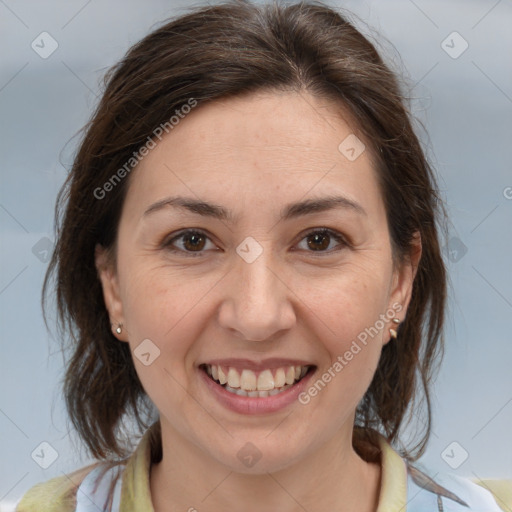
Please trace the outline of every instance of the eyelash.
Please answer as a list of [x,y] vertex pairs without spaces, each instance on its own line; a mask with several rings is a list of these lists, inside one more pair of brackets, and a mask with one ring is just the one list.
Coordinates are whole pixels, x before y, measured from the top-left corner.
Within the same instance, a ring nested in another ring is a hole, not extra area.
[[[211,241],[209,236],[204,231],[197,229],[188,229],[171,238],[163,243],[162,246],[173,253],[180,253],[186,255],[186,257],[199,257],[203,255],[205,251],[187,251],[173,247],[172,244],[177,240],[182,239],[187,235],[195,234],[203,236]],[[328,236],[335,240],[339,244],[344,247],[348,247],[350,246],[344,238],[338,233],[328,228],[313,228],[304,234],[299,242],[312,235],[313,234],[320,234],[324,236]],[[330,254],[341,249],[331,250],[327,251],[305,251],[312,253],[313,256],[321,256],[325,254]]]

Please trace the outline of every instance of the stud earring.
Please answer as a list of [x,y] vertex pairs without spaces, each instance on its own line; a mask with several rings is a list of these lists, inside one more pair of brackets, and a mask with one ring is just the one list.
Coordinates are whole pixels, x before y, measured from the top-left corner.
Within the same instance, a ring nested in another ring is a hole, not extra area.
[[118,324],[118,328],[117,326],[116,331],[117,334],[121,334],[122,330],[122,324]]
[[[390,327],[389,331],[392,338],[395,339],[397,338],[397,332],[395,329],[391,328]],[[392,321],[396,324],[397,328],[400,323],[400,320],[396,318],[393,318]]]

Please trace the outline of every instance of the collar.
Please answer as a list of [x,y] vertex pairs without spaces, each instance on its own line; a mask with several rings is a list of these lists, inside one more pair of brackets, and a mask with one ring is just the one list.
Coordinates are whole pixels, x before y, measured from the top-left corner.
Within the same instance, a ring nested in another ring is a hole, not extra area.
[[[155,512],[151,500],[150,484],[151,454],[155,447],[151,445],[151,440],[156,424],[154,424],[143,436],[138,446],[128,461],[124,471],[120,503],[120,510],[127,512],[137,512],[143,510],[147,512]],[[407,467],[405,462],[382,435],[379,435],[379,446],[381,450],[381,484],[377,512],[395,512],[399,510],[406,510],[407,496]]]

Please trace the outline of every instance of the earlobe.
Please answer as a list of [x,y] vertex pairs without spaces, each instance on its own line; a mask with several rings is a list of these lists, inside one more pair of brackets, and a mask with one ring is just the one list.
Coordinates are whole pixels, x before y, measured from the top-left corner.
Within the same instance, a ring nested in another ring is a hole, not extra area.
[[127,341],[120,336],[122,332],[122,328],[120,328],[124,323],[122,302],[119,289],[118,278],[107,250],[98,243],[95,248],[95,264],[102,287],[104,300],[110,319],[112,331],[117,338],[122,341]]

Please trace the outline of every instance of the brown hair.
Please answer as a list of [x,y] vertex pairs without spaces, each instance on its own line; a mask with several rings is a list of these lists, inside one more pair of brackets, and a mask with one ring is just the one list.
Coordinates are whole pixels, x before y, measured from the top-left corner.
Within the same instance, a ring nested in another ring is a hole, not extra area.
[[395,75],[381,59],[374,46],[344,16],[318,1],[283,6],[275,4],[257,6],[241,0],[200,8],[167,22],[132,47],[121,61],[106,73],[104,94],[87,126],[68,178],[59,193],[55,209],[57,242],[43,285],[43,312],[45,307],[45,292],[51,275],[56,272],[56,293],[59,329],[63,340],[69,331],[71,356],[64,380],[65,399],[71,421],[93,456],[103,459],[126,455],[121,427],[125,418],[134,418],[139,428],[146,429],[152,406],[137,377],[128,343],[121,343],[113,336],[94,260],[95,244],[110,249],[114,264],[117,227],[130,176],[120,180],[99,200],[96,191],[105,184],[176,110],[193,98],[198,104],[263,90],[304,91],[333,101],[351,114],[370,149],[377,169],[386,210],[395,261],[402,261],[409,254],[415,231],[421,234],[422,252],[407,315],[398,330],[398,338],[385,344],[375,376],[356,412],[355,439],[375,441],[375,431],[381,431],[390,442],[399,442],[399,431],[420,394],[425,400],[427,413],[424,432],[412,449],[400,448],[403,456],[415,461],[423,452],[430,434],[431,410],[428,388],[437,358],[442,355],[442,333],[446,293],[446,274],[439,243],[437,225],[445,210],[437,195],[435,178],[411,124],[411,117]]

